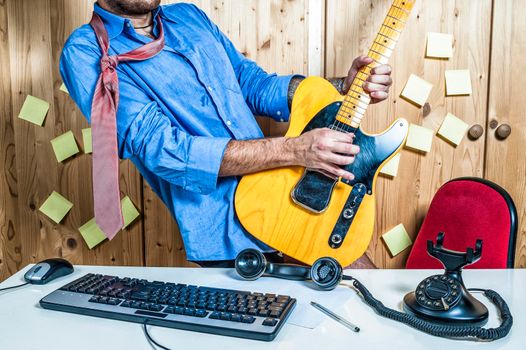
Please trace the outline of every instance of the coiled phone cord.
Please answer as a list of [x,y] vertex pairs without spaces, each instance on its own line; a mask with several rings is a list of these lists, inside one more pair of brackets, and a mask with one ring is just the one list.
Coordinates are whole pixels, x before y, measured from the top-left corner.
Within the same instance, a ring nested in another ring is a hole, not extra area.
[[354,287],[362,294],[364,301],[380,315],[387,318],[406,324],[417,329],[435,336],[455,338],[465,338],[472,337],[480,340],[493,341],[505,337],[509,332],[513,323],[513,318],[507,304],[501,296],[495,291],[488,289],[471,289],[483,292],[488,299],[497,306],[502,321],[500,326],[496,328],[485,328],[477,326],[451,326],[443,324],[439,324],[417,318],[416,316],[398,311],[387,307],[381,302],[372,296],[369,290],[360,282],[353,277],[345,276],[347,280],[351,280]]

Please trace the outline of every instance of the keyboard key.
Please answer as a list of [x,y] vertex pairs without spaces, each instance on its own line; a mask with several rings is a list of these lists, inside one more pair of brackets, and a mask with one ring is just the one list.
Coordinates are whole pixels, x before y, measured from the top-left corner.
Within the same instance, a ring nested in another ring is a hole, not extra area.
[[251,316],[246,316],[246,315],[242,317],[242,322],[245,323],[253,323],[256,319],[255,317]]
[[260,309],[257,314],[259,316],[263,317],[267,317],[269,314],[269,310],[265,309]]
[[209,317],[209,318],[214,319],[220,319],[220,312],[216,311],[215,311],[211,313]]
[[162,311],[166,313],[171,313],[171,314],[175,313],[174,307],[172,306],[168,306]]
[[154,311],[161,311],[163,308],[163,306],[158,304],[152,304],[151,306],[150,304],[149,310]]
[[270,310],[270,315],[268,316],[273,317],[280,317],[282,312],[282,309],[272,309],[274,310]]
[[256,315],[258,312],[258,310],[254,308],[252,308],[248,310],[248,315]]
[[230,320],[232,316],[233,315],[227,312],[221,312],[220,315],[220,319],[223,320]]
[[132,301],[128,300],[123,301],[120,305],[120,306],[125,307],[131,307],[131,305]]
[[209,314],[208,313],[206,310],[202,309],[198,309],[197,311],[196,309],[195,316],[198,317],[205,317]]
[[184,307],[177,306],[173,309],[175,309],[175,314],[184,314]]
[[266,326],[275,326],[278,322],[278,320],[274,318],[266,318],[263,322],[262,324]]
[[188,308],[184,308],[184,315],[190,316],[194,316],[195,312],[195,309],[191,308],[186,307]]
[[94,302],[98,303],[99,301],[99,296],[94,296],[90,298],[89,301],[90,302]]
[[237,322],[241,322],[242,320],[242,315],[237,314],[233,314],[231,318],[231,321]]
[[122,300],[115,298],[110,298],[107,303],[107,304],[112,305],[118,305]]

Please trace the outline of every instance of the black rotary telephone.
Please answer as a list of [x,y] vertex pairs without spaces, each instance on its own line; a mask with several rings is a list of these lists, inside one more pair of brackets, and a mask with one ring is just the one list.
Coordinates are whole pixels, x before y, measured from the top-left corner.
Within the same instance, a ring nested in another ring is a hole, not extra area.
[[[407,294],[403,299],[404,312],[388,308],[375,298],[364,285],[352,276],[343,275],[343,269],[334,258],[320,258],[310,267],[288,264],[276,264],[268,262],[262,253],[253,249],[247,249],[239,253],[235,262],[236,271],[243,279],[254,280],[264,275],[296,280],[310,280],[323,290],[332,290],[343,280],[349,280],[362,296],[365,302],[380,315],[406,324],[427,333],[437,336],[450,338],[473,339],[491,341],[505,337],[509,332],[513,323],[513,318],[507,304],[497,292],[488,289],[466,288],[462,279],[462,268],[479,260],[482,252],[482,241],[478,239],[474,249],[469,247],[465,253],[450,250],[443,248],[444,233],[440,232],[437,237],[436,245],[431,241],[426,242],[428,254],[442,262],[445,268],[444,274],[431,276],[420,282],[415,291]],[[501,324],[498,328],[481,328],[488,321],[488,309],[470,293],[470,291],[481,292],[496,305],[500,312]]]

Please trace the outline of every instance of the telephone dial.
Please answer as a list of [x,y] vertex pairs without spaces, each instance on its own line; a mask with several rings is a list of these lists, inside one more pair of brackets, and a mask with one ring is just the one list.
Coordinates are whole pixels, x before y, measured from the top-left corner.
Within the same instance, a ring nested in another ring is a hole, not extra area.
[[[277,264],[268,262],[260,251],[253,249],[246,249],[239,253],[235,262],[235,269],[240,276],[247,280],[254,280],[262,276],[268,276],[296,280],[310,280],[322,290],[333,290],[343,280],[350,280],[353,286],[362,296],[365,302],[381,316],[398,321],[435,336],[492,341],[506,336],[512,327],[513,318],[507,304],[497,292],[488,289],[466,288],[462,279],[462,268],[479,260],[482,253],[482,240],[476,240],[475,249],[468,247],[465,253],[443,248],[444,232],[439,232],[435,245],[430,239],[427,243],[427,253],[442,263],[445,269],[443,274],[428,277],[418,284],[415,291],[408,293],[403,300],[404,312],[388,308],[375,298],[363,284],[353,277],[344,275],[342,267],[335,259],[328,257],[320,258],[310,267],[291,264]],[[500,313],[501,323],[498,328],[482,328],[488,319],[489,314],[486,306],[473,296],[470,291],[481,292],[496,305]]]

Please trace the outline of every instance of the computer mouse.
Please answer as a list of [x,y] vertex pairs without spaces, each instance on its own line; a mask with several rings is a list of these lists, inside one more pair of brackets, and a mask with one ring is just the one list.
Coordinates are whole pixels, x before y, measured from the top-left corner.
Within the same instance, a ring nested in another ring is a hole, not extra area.
[[71,263],[64,259],[58,258],[53,258],[44,260],[36,264],[29,270],[25,273],[24,278],[26,281],[32,284],[45,284],[59,277],[67,275],[72,273],[74,269]]

